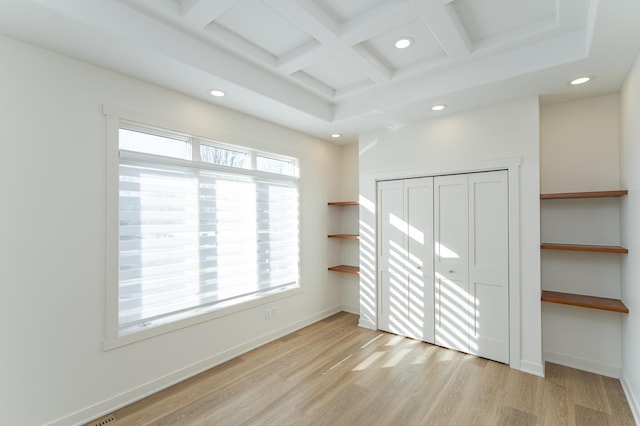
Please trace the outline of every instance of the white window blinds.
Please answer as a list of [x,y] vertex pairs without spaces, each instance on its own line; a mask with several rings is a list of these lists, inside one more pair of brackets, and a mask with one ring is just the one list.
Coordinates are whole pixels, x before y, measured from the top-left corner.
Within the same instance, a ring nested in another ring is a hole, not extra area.
[[136,153],[121,150],[119,180],[119,271],[118,304],[120,336],[145,327],[178,319],[293,287],[298,285],[299,252],[298,235],[298,189],[295,177]]

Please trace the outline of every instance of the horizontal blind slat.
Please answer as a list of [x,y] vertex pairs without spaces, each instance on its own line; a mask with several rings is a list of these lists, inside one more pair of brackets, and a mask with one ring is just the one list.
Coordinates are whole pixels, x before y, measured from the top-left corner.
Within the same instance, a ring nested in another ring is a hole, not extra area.
[[297,178],[267,179],[265,173],[253,172],[245,174],[215,171],[210,168],[200,169],[184,161],[172,159],[157,164],[149,159],[154,156],[137,155],[121,157],[120,175],[120,329],[190,311],[195,312],[204,307],[295,284],[298,279],[298,207]]

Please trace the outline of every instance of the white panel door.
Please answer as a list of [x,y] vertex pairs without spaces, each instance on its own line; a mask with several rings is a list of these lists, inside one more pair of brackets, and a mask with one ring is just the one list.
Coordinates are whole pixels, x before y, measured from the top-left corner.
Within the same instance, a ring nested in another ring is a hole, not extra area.
[[509,299],[508,276],[508,178],[506,170],[493,172],[469,174],[469,289],[473,323],[470,332],[470,353],[509,364]]
[[406,240],[408,232],[408,225],[404,219],[405,215],[404,186],[403,181],[379,181],[377,198],[378,206],[378,274],[379,292],[378,315],[378,328],[382,330],[397,334],[406,335],[408,316],[408,272],[405,259],[407,258]]
[[421,178],[405,180],[405,208],[408,227],[407,249],[408,253],[407,263],[408,275],[408,303],[407,336],[431,343],[434,342],[434,308],[433,258],[434,254],[433,243],[433,178]]
[[421,340],[506,363],[509,363],[508,210],[508,176],[506,171],[489,172],[383,182],[378,183],[378,259],[379,281],[378,327],[383,330]]
[[468,262],[468,175],[452,175],[434,178],[434,234],[435,256],[435,344],[465,352],[470,350],[469,331],[472,322],[469,299]]
[[412,179],[380,182],[378,186],[378,206],[379,222],[378,227],[379,281],[378,328],[393,333],[433,343],[434,339],[433,306],[433,178]]

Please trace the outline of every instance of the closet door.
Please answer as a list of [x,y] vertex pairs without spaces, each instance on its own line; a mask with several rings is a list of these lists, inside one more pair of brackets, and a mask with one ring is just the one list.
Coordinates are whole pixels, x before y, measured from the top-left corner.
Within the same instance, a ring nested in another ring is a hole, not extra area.
[[508,237],[508,180],[506,171],[436,177],[434,183],[435,294],[435,340],[436,344],[502,362],[509,363]]
[[434,343],[434,328],[433,261],[434,254],[433,241],[433,178],[422,178],[405,180],[405,208],[408,227],[407,249],[408,253],[407,261],[408,279],[408,301],[407,336],[431,343]]
[[472,326],[470,330],[470,353],[505,363],[509,363],[509,302],[508,279],[508,182],[506,171],[469,174],[469,280],[470,286],[469,291],[472,313]]
[[435,344],[465,352],[470,351],[469,330],[472,322],[469,299],[468,246],[468,175],[452,175],[434,178],[434,234],[435,256]]
[[434,339],[433,306],[433,178],[412,179],[380,182],[378,186],[378,227],[379,281],[378,328],[393,333],[433,343]]
[[378,329],[397,334],[406,335],[408,316],[408,272],[405,260],[407,256],[406,240],[408,232],[408,225],[404,219],[405,215],[404,185],[402,180],[379,182],[377,198],[378,206],[378,277],[379,288],[378,319]]

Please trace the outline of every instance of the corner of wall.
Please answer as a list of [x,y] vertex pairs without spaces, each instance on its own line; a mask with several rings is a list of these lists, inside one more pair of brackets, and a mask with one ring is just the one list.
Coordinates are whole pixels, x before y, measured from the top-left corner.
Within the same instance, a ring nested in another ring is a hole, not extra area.
[[[640,219],[640,171],[636,168],[640,158],[640,123],[636,120],[640,110],[640,56],[638,56],[620,92],[620,159],[621,183],[629,192],[622,205],[621,219],[622,225],[622,240],[630,252],[622,262],[621,283],[622,298],[628,307],[640,307],[640,290],[638,286],[640,279]],[[640,365],[637,361],[640,356],[640,316],[637,310],[632,309],[623,321],[622,332],[622,360],[621,383],[636,422],[640,425]]]
[[519,370],[523,372],[541,377],[544,377],[545,373],[544,368],[544,364],[522,360],[520,362],[520,366]]

